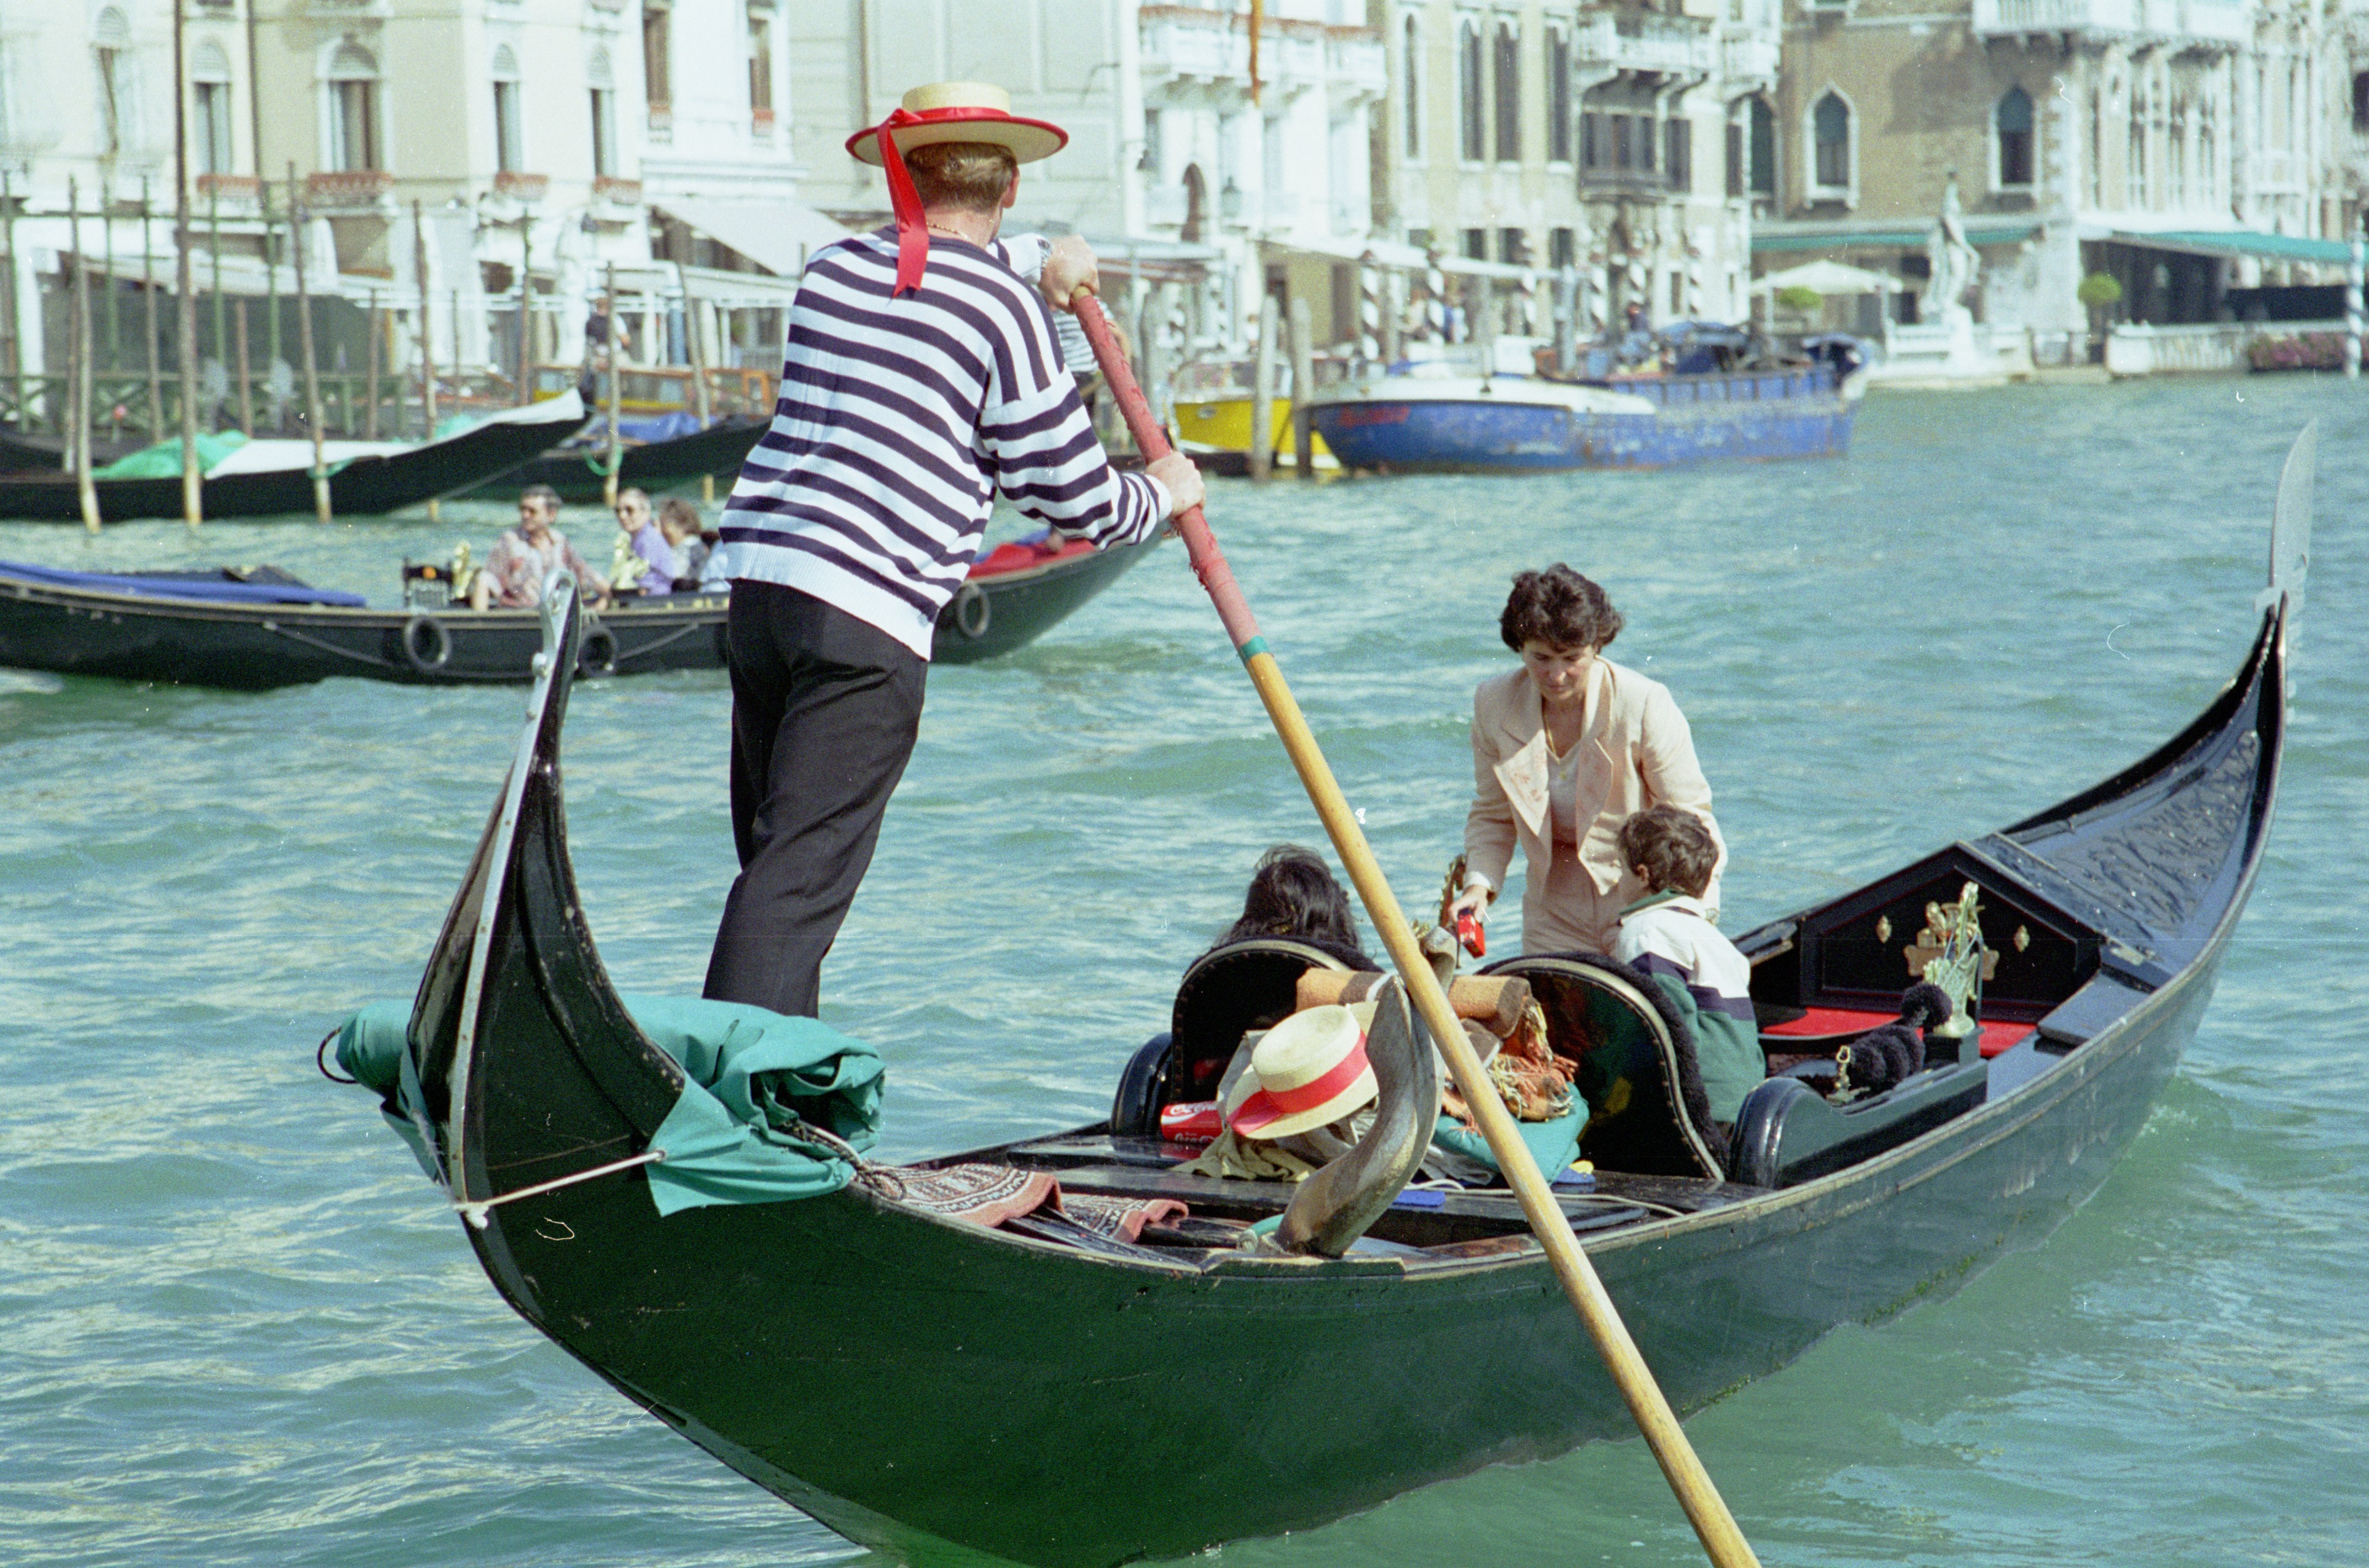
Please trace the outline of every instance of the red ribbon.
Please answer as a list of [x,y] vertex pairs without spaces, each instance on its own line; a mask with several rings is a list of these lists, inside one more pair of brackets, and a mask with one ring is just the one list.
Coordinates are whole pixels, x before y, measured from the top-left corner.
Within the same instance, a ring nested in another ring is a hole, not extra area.
[[924,271],[930,246],[924,211],[909,170],[891,133],[900,126],[925,123],[921,117],[900,107],[890,113],[877,128],[877,144],[891,198],[898,230],[898,254],[897,274],[891,298],[917,290]]
[[1363,1038],[1339,1064],[1316,1079],[1296,1087],[1277,1089],[1263,1088],[1247,1098],[1238,1109],[1231,1124],[1235,1131],[1249,1135],[1284,1116],[1318,1106],[1348,1089],[1370,1067]]

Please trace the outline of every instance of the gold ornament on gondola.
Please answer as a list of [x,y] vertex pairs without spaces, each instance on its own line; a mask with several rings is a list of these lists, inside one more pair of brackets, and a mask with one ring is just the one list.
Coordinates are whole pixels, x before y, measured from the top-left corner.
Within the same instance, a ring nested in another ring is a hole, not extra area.
[[1974,1024],[1969,1001],[1977,995],[1980,984],[1993,978],[1999,955],[1984,946],[1979,921],[1978,887],[1971,881],[1963,884],[1959,898],[1952,904],[1927,903],[1925,927],[1904,951],[1908,973],[1940,987],[1950,998],[1953,1008],[1952,1018],[1931,1032],[1939,1036],[1960,1037],[1971,1031]]

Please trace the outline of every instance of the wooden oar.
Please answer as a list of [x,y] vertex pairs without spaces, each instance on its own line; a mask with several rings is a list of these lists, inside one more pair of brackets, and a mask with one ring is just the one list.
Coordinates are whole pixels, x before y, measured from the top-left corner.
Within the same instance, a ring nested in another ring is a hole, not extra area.
[[[1175,520],[1188,554],[1356,888],[1534,1231],[1712,1562],[1720,1568],[1757,1568],[1757,1561],[1687,1438],[1483,1068],[1424,954],[1219,549],[1198,506]],[[1081,286],[1071,303],[1139,449],[1149,461],[1171,452],[1091,290]]]

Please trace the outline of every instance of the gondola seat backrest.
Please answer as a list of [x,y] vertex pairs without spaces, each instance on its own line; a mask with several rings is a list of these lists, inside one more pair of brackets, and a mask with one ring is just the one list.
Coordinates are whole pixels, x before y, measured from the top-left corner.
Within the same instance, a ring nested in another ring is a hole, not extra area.
[[1210,950],[1191,965],[1180,984],[1173,1009],[1168,1068],[1159,1100],[1160,1104],[1214,1099],[1219,1079],[1247,1031],[1267,1028],[1293,1012],[1299,978],[1311,967],[1347,971],[1354,967],[1326,949],[1295,938],[1249,938]]
[[1579,1063],[1574,1086],[1588,1106],[1580,1153],[1606,1172],[1721,1179],[1724,1174],[1727,1139],[1711,1117],[1689,1030],[1656,986],[1637,971],[1607,956],[1577,954],[1516,957],[1486,967],[1484,973],[1525,978],[1544,1013],[1554,1052]]

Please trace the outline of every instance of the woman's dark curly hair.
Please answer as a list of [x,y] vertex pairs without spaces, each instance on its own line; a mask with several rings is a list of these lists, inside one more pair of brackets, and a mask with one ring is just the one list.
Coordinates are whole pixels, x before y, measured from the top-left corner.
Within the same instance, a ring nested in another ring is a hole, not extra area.
[[1362,968],[1375,967],[1362,951],[1348,895],[1318,854],[1299,845],[1281,844],[1262,855],[1247,889],[1242,914],[1214,945],[1220,946],[1252,937],[1287,937],[1310,942]]
[[1535,639],[1556,648],[1593,647],[1599,650],[1611,645],[1625,623],[1598,585],[1561,562],[1542,570],[1518,573],[1500,620],[1501,636],[1508,647],[1519,653],[1526,642]]

